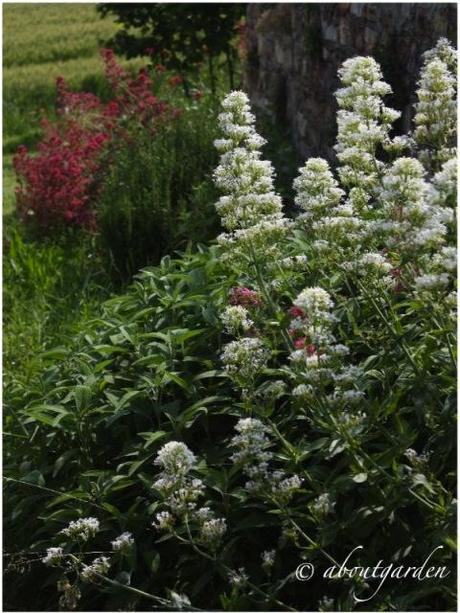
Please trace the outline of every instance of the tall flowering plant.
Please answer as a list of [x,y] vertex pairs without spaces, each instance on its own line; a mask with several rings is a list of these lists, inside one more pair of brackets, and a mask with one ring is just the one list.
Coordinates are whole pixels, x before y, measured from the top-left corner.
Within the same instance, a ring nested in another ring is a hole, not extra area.
[[[384,104],[390,89],[372,58],[351,58],[340,69],[337,152],[339,162],[336,174],[322,158],[307,159],[294,183],[299,216],[288,222],[274,188],[272,165],[262,159],[261,144],[245,93],[232,91],[224,101],[219,123],[223,137],[216,142],[221,157],[214,178],[222,194],[216,205],[225,230],[210,251],[188,260],[181,272],[167,258],[157,270],[147,270],[125,300],[118,303],[97,342],[82,351],[87,386],[93,385],[95,399],[87,404],[87,421],[94,430],[86,439],[99,459],[102,453],[93,443],[108,430],[98,425],[127,419],[114,438],[125,451],[123,463],[104,470],[100,480],[125,513],[109,506],[108,526],[117,528],[114,551],[139,551],[132,584],[111,579],[118,553],[85,563],[71,540],[94,536],[94,518],[81,518],[62,530],[43,560],[65,571],[70,560],[73,573],[65,592],[75,600],[90,582],[176,609],[271,610],[353,610],[365,603],[375,609],[434,610],[452,605],[452,578],[427,581],[423,586],[347,572],[349,555],[353,568],[418,567],[431,555],[434,563],[449,568],[454,564],[455,490],[455,235],[452,218],[456,200],[456,166],[451,117],[456,93],[450,79],[454,51],[441,40],[423,65],[413,132],[393,138],[390,127],[399,114]],[[420,115],[427,91],[445,112]],[[142,420],[141,442],[126,443],[126,430]],[[295,568],[314,565],[316,574],[306,585]],[[98,363],[100,350],[117,355],[106,370]],[[64,405],[72,395],[65,387],[49,394]],[[139,534],[122,532],[128,517]],[[145,591],[133,586],[138,575],[144,579]]]
[[93,230],[97,227],[96,202],[98,193],[112,156],[107,154],[111,149],[128,146],[133,137],[130,133],[133,124],[154,134],[159,122],[173,119],[180,114],[179,110],[153,93],[153,82],[146,69],[142,69],[133,77],[117,63],[114,53],[109,49],[101,49],[101,55],[105,68],[105,75],[112,91],[112,99],[105,104],[98,96],[88,92],[72,92],[63,78],[59,76],[56,82],[56,121],[42,121],[44,136],[38,145],[36,154],[29,152],[24,145],[19,148],[13,162],[18,182],[16,194],[18,212],[24,220],[35,222],[43,232],[60,226],[74,226]]
[[[227,373],[242,393],[244,410],[261,417],[259,430],[277,435],[279,446],[299,462],[296,478],[301,494],[289,503],[291,508],[303,513],[295,501],[305,500],[308,510],[299,523],[286,511],[286,527],[295,542],[317,550],[329,561],[333,552],[322,548],[328,541],[323,521],[328,517],[330,534],[340,535],[339,523],[344,520],[336,505],[358,487],[364,505],[393,498],[393,507],[385,504],[381,513],[367,509],[365,513],[391,525],[396,508],[404,516],[405,505],[416,505],[428,526],[437,515],[447,534],[452,529],[455,502],[446,468],[453,460],[448,424],[455,414],[452,386],[456,367],[455,344],[455,255],[452,206],[456,199],[455,119],[456,93],[454,76],[455,53],[444,39],[426,55],[419,83],[413,133],[392,138],[391,127],[400,114],[383,102],[391,90],[374,59],[357,57],[346,61],[338,73],[343,85],[338,91],[338,182],[324,159],[308,159],[294,183],[300,213],[281,241],[261,254],[262,263],[250,280],[247,267],[240,268],[242,281],[259,290],[271,307],[260,320],[244,305],[228,306],[221,315],[226,332],[238,336],[225,347],[222,358]],[[241,211],[231,197],[233,184],[226,182],[225,208],[218,204],[225,225]],[[286,287],[281,267],[272,266],[273,249],[281,249],[277,264],[288,260],[297,271]],[[337,481],[326,488],[323,480],[331,461],[345,467]],[[274,370],[282,378],[274,383],[275,405],[263,393]],[[257,235],[260,223],[255,206],[244,219]],[[449,442],[442,459],[434,459],[442,431]],[[286,325],[291,344],[280,334],[274,334],[273,320]],[[225,102],[221,122],[227,131],[227,104],[242,94],[232,93]],[[225,236],[223,244],[239,256],[240,245]],[[420,402],[436,389],[436,397],[420,412]],[[308,423],[308,435],[297,433],[298,421]],[[410,424],[418,423],[429,436],[417,435]],[[305,469],[298,458],[308,458],[313,448],[317,458],[306,461]],[[245,428],[247,418],[242,416],[235,429]],[[406,487],[406,495],[396,502],[401,487]],[[257,450],[263,464],[267,453]],[[302,276],[307,287],[298,287]],[[249,474],[264,473],[259,467]],[[441,383],[441,370],[447,378]],[[319,477],[312,477],[313,466]]]

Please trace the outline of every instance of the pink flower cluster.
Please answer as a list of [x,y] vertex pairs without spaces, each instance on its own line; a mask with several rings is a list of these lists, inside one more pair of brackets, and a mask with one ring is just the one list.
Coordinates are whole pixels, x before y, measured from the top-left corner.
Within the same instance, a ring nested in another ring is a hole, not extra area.
[[317,352],[317,348],[315,344],[309,343],[309,339],[304,335],[303,326],[297,326],[293,325],[293,322],[305,320],[307,319],[305,312],[299,306],[293,306],[288,311],[293,320],[289,329],[289,334],[293,340],[295,349],[305,349],[308,355],[313,355]]
[[248,307],[254,307],[262,305],[262,300],[260,294],[256,291],[250,289],[246,287],[236,287],[231,289],[229,300],[230,305],[238,305]]

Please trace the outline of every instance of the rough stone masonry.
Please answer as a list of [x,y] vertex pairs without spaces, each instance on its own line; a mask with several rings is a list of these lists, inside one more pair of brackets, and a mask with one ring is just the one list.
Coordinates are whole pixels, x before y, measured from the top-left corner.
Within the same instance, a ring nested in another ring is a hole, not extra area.
[[244,78],[244,86],[255,106],[266,110],[289,131],[296,149],[301,157],[322,155],[334,163],[333,145],[336,132],[336,106],[333,93],[339,85],[337,71],[343,60],[356,55],[371,55],[381,64],[385,80],[390,83],[395,92],[389,104],[403,113],[396,130],[407,131],[411,120],[411,109],[423,51],[433,47],[442,35],[456,45],[457,11],[456,4],[438,3],[402,3],[382,4],[362,3],[280,4],[249,4],[247,12],[246,43],[246,68]]

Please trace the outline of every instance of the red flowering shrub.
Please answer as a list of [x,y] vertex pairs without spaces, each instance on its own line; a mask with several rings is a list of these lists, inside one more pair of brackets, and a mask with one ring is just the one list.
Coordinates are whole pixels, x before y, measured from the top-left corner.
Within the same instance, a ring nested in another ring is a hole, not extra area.
[[84,128],[76,122],[67,123],[64,131],[44,121],[45,136],[38,148],[38,155],[32,157],[25,147],[20,147],[13,161],[19,184],[16,189],[17,207],[22,218],[32,216],[40,228],[45,229],[64,224],[95,228],[95,217],[91,205],[91,198],[94,194],[100,152],[109,137],[105,132],[93,132]]
[[[105,74],[113,93],[113,99],[105,103],[96,95],[86,92],[71,92],[62,76],[56,82],[57,100],[57,117],[55,122],[43,122],[44,135],[36,155],[31,155],[24,146],[20,147],[13,161],[18,181],[16,192],[18,211],[23,219],[31,219],[44,231],[64,225],[70,225],[93,229],[97,226],[94,203],[104,170],[103,164],[108,163],[109,157],[101,155],[110,144],[122,145],[129,142],[128,123],[133,121],[142,128],[146,128],[153,134],[158,121],[177,117],[181,112],[154,95],[152,81],[146,69],[141,69],[134,78],[117,63],[114,53],[109,49],[102,49],[101,54],[105,68]],[[171,86],[178,85],[180,77],[171,77]]]

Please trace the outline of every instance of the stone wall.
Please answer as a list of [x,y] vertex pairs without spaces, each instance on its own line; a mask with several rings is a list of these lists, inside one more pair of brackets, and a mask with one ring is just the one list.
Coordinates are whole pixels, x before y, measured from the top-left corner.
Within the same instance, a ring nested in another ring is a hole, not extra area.
[[246,46],[247,52],[244,85],[255,107],[266,109],[283,126],[290,131],[294,145],[302,157],[321,155],[333,161],[333,145],[336,131],[334,91],[338,88],[337,70],[343,60],[356,55],[371,55],[381,63],[385,78],[392,86],[395,93],[387,103],[403,112],[398,128],[405,131],[410,126],[413,95],[421,63],[421,54],[435,44],[439,37],[444,36],[456,44],[456,4],[428,4],[403,2],[395,4],[352,3],[314,4],[249,4],[247,14]]

